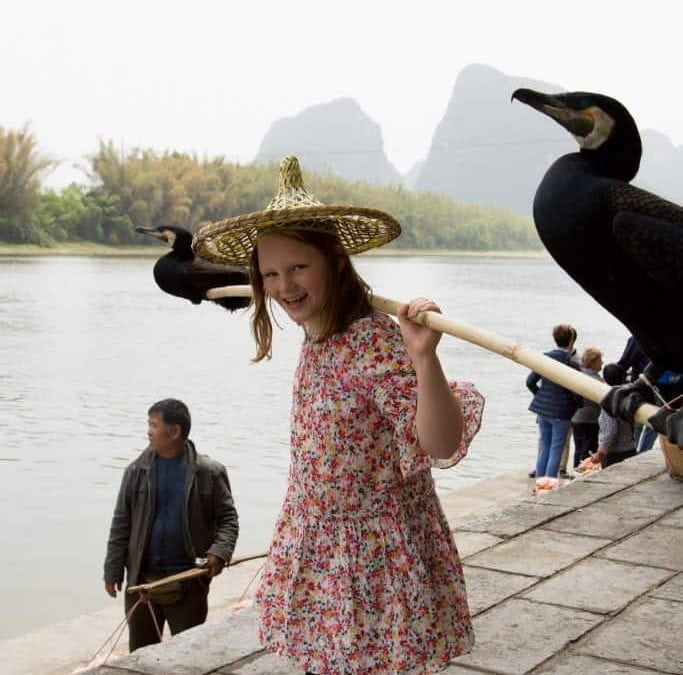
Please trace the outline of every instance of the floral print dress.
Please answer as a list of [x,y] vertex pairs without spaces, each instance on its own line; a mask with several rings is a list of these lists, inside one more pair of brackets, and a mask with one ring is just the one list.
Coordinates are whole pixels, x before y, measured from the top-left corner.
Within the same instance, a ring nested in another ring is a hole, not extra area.
[[[295,376],[291,420],[291,460],[288,487],[256,598],[260,606],[260,638],[267,648],[288,659],[296,667],[322,675],[429,673],[442,669],[453,658],[470,650],[474,640],[460,559],[434,488],[430,457],[419,446],[416,434],[416,376],[396,322],[385,314],[375,313],[354,322],[347,330],[322,343],[304,342]],[[451,464],[461,459],[480,424],[484,400],[470,383],[450,384],[460,400],[465,420],[462,442],[451,459]]]

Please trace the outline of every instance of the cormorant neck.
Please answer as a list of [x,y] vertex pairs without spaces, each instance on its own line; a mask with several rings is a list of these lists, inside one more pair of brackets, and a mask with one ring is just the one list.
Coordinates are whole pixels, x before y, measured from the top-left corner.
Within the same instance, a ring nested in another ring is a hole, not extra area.
[[596,149],[581,149],[580,154],[598,168],[599,174],[626,182],[630,182],[636,175],[638,171],[642,154],[642,146],[640,136],[635,126],[620,127],[618,124],[614,134],[603,145]]
[[194,259],[194,253],[192,249],[192,237],[180,234],[176,238],[173,244],[172,251],[178,256],[184,259]]

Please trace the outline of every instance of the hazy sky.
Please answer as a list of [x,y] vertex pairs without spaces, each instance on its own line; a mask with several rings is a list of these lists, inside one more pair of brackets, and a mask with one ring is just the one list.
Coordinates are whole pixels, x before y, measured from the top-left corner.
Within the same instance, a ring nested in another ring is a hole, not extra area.
[[676,145],[683,144],[683,79],[681,75],[681,6],[671,0],[584,2],[561,3],[531,0],[500,1],[412,0],[269,1],[261,0],[5,0],[2,11],[0,125],[6,128],[30,123],[42,151],[64,162],[48,181],[58,186],[67,179],[86,179],[70,168],[96,149],[98,138],[111,139],[127,149],[137,146],[195,151],[248,163],[274,120],[341,96],[353,97],[383,131],[386,154],[401,172],[426,155],[433,132],[444,113],[459,72],[470,63],[485,63],[507,74],[548,81],[569,90],[593,90],[616,96],[629,108],[641,128],[654,128],[668,135]]

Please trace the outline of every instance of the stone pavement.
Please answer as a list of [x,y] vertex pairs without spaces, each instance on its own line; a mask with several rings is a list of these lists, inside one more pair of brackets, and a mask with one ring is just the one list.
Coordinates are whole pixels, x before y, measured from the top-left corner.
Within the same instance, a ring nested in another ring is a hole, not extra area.
[[[457,508],[458,492],[441,499],[463,559],[477,642],[473,652],[459,658],[443,671],[444,675],[470,675],[474,673],[579,675],[586,673],[632,675],[683,672],[683,483],[670,479],[658,449],[580,479],[540,497],[523,496],[488,510],[465,514]],[[301,673],[261,649],[256,636],[256,610],[249,608],[218,619],[89,671],[93,675],[284,675]]]

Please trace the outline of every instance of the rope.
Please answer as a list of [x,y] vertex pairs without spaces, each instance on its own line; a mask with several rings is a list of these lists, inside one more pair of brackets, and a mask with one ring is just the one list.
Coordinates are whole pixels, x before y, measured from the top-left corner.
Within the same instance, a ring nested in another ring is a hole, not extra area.
[[[250,588],[258,576],[265,566],[266,562],[264,561],[257,569],[251,578],[246,587],[244,591],[232,609],[242,609],[242,604],[245,600],[247,594]],[[251,559],[254,559],[262,556],[255,556]]]
[[668,401],[664,398],[657,386],[643,373],[639,374],[639,378],[649,386],[654,393],[656,397],[660,402],[662,406],[669,409],[673,409],[673,404],[679,401],[679,399],[683,398],[683,394],[681,394]]
[[[108,660],[119,641],[125,627],[128,623],[130,618],[139,605],[145,601],[140,593],[140,597],[123,619],[107,637],[104,641],[95,651],[85,667],[86,670],[92,667],[98,655],[104,648],[107,644],[114,636],[118,631],[118,634],[112,644],[108,652],[102,661],[103,665]],[[155,627],[156,625],[156,618],[155,620]]]
[[160,643],[162,639],[162,633],[159,627],[156,615],[151,601],[149,597],[146,592],[140,590],[139,594],[139,598],[140,598],[136,604],[136,606],[141,602],[145,603],[148,606]]

